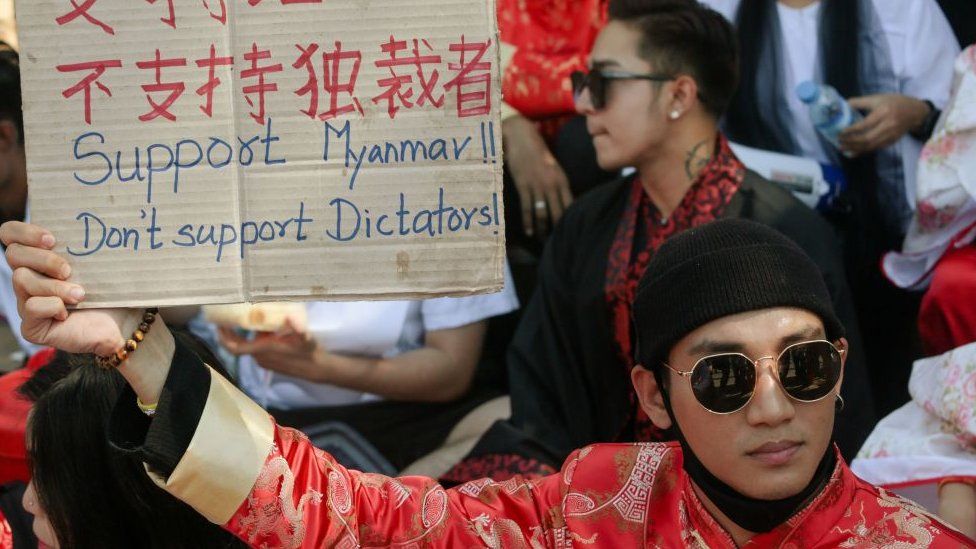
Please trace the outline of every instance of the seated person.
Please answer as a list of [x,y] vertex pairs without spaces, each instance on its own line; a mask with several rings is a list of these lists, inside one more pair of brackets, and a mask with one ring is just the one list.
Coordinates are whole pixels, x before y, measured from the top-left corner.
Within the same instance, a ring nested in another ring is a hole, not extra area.
[[[16,51],[0,40],[0,223],[12,220],[25,220],[27,216],[27,174],[19,63],[19,57]],[[16,307],[16,297],[12,291],[12,271],[4,260],[0,257],[0,313],[27,357],[41,349],[22,338],[20,331],[20,317]]]
[[[477,390],[467,399],[480,358],[488,319],[515,310],[519,305],[506,267],[505,286],[500,293],[410,301],[336,302],[306,303],[307,320],[303,323],[290,321],[290,327],[280,333],[259,333],[249,340],[228,329],[221,329],[221,342],[232,354],[243,355],[237,370],[241,388],[285,425],[302,428],[327,421],[339,421],[349,424],[377,448],[398,471],[435,449],[464,415],[494,395]],[[379,403],[382,398],[397,402]]]
[[[658,249],[641,280],[634,305],[636,352],[639,362],[630,372],[642,409],[660,429],[673,429],[678,443],[593,444],[572,454],[559,474],[533,481],[518,477],[500,484],[485,478],[448,491],[426,477],[393,478],[347,470],[297,432],[277,426],[267,413],[213,371],[150,313],[131,309],[66,309],[74,285],[59,278],[65,261],[50,249],[51,235],[40,227],[13,222],[0,227],[0,241],[21,244],[7,251],[9,263],[35,272],[17,282],[25,338],[75,352],[97,352],[101,364],[118,369],[132,387],[118,398],[110,425],[110,439],[122,450],[145,462],[148,473],[171,493],[255,547],[461,546],[520,547],[602,546],[815,547],[906,545],[953,548],[975,543],[913,505],[854,477],[833,444],[833,428],[849,346],[818,268],[795,243],[769,227],[743,220],[722,220],[677,235]],[[153,405],[154,417],[142,414]]]
[[917,208],[900,253],[890,253],[885,256],[883,266],[886,275],[897,286],[914,290],[927,289],[918,316],[918,329],[926,356],[939,355],[976,341],[976,227],[976,102],[972,99],[976,94],[976,46],[970,46],[956,59],[952,97],[931,138],[922,150],[917,179]]
[[[30,473],[25,441],[27,422],[32,402],[18,392],[20,387],[55,356],[55,349],[45,348],[30,357],[23,368],[12,371],[0,376],[0,514],[5,518],[10,537],[18,540],[18,547],[24,547],[23,541],[32,539],[30,517],[23,509],[21,502],[23,494],[30,479]],[[4,527],[0,526],[0,548],[5,547],[2,540]]]
[[[919,307],[918,296],[887,285],[878,267],[882,255],[902,243],[912,212],[918,155],[949,95],[953,60],[960,50],[947,21],[934,0],[702,0],[736,23],[740,47],[740,85],[733,97],[723,126],[732,141],[752,147],[808,157],[840,168],[847,178],[847,191],[829,217],[842,236],[845,266],[862,334],[876,414],[881,417],[909,399],[905,391],[912,361],[919,353],[914,321]],[[824,139],[813,126],[807,105],[800,100],[795,90],[804,80],[829,84],[865,115],[840,135],[841,151]]]
[[852,464],[852,470],[860,477],[879,486],[888,487],[925,505],[968,536],[976,537],[976,342],[941,355],[916,361],[908,387],[913,400],[880,421]]
[[583,126],[575,116],[572,90],[568,84],[570,73],[583,69],[597,34],[606,23],[607,0],[578,0],[574,2],[555,0],[499,0],[497,8],[503,67],[502,139],[506,172],[505,195],[508,243],[531,244],[522,235],[531,237],[549,232],[575,197],[596,185],[614,178],[612,174],[602,172],[596,164],[594,151]]
[[976,536],[976,344],[976,198],[976,159],[972,153],[976,144],[976,104],[969,98],[976,94],[976,46],[970,46],[956,60],[952,97],[929,142],[923,147],[917,180],[917,208],[901,253],[887,253],[883,266],[886,273],[897,286],[915,289],[928,287],[917,322],[924,349],[931,358],[915,362],[907,388],[913,400],[882,419],[851,465],[858,475],[872,482],[905,490],[968,535]]
[[46,348],[30,357],[24,367],[0,376],[0,485],[16,482],[29,482],[30,476],[24,439],[31,402],[18,392],[19,388],[40,369],[51,361],[55,353],[54,349]]
[[[112,450],[105,435],[112,404],[126,385],[118,372],[98,369],[90,355],[71,355],[60,353],[21,387],[22,394],[34,403],[28,426],[28,448],[32,477],[23,498],[24,509],[33,515],[33,532],[45,548],[129,549],[135,547],[166,548],[206,547],[223,548],[244,547],[242,543],[229,533],[206,521],[188,506],[163,491],[148,478],[140,461]],[[181,345],[200,349],[181,337]]]
[[812,257],[825,278],[834,303],[855,345],[848,362],[844,396],[849,404],[838,423],[837,441],[844,455],[852,457],[875,424],[857,329],[837,245],[829,225],[785,190],[747,170],[730,149],[717,125],[736,86],[737,63],[734,31],[725,17],[694,2],[678,0],[613,0],[610,5],[610,21],[598,37],[590,57],[590,72],[576,77],[577,108],[586,118],[601,166],[612,170],[635,165],[638,173],[594,190],[574,203],[552,235],[540,264],[538,288],[526,308],[507,357],[512,404],[512,420],[494,425],[468,458],[444,478],[456,482],[489,475],[498,480],[514,473],[541,473],[552,470],[575,448],[595,442],[660,440],[660,435],[640,407],[629,378],[633,355],[630,310],[638,280],[660,245],[677,233],[725,217],[750,219],[771,226],[797,242]]

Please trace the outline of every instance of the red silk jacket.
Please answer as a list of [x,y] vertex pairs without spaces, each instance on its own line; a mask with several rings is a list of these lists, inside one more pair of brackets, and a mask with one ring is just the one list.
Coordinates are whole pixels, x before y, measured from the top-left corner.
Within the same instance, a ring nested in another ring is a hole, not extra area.
[[[268,414],[190,352],[178,346],[155,417],[150,421],[136,408],[134,392],[122,393],[113,413],[109,437],[122,451],[137,452],[158,484],[254,547],[312,548],[317,547],[490,547],[691,547],[734,548],[733,540],[703,507],[683,469],[681,446],[671,443],[596,444],[572,453],[558,474],[534,480],[515,477],[500,484],[485,478],[447,490],[432,479],[420,477],[393,478],[347,470],[297,431],[277,426]],[[827,486],[806,508],[772,531],[755,536],[746,546],[795,548],[836,547],[976,547],[976,543],[941,523],[915,505],[857,479],[838,455],[838,463]]]

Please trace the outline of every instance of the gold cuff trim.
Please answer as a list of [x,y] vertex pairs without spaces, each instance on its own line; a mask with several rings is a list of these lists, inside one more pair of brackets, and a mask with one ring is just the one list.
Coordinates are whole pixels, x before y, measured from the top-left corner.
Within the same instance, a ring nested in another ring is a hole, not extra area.
[[268,413],[252,401],[219,374],[209,368],[211,376],[210,390],[202,416],[188,448],[176,468],[162,487],[174,496],[188,504],[213,523],[222,525],[229,521],[250,492],[271,451],[274,434],[274,425]]

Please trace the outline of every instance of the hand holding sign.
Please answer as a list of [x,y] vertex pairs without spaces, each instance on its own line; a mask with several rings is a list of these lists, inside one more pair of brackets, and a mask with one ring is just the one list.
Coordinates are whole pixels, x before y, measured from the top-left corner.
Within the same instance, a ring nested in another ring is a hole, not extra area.
[[77,353],[91,353],[107,355],[115,352],[124,343],[121,326],[125,323],[128,311],[124,309],[106,309],[68,313],[67,306],[77,305],[85,299],[85,293],[82,287],[67,281],[72,272],[67,262],[52,250],[56,242],[50,232],[36,225],[13,221],[0,225],[0,240],[6,247],[6,260],[14,273],[13,282],[18,301],[18,310],[22,318],[21,328],[25,338],[35,343]]
[[[88,296],[79,306],[170,305],[291,299],[429,296],[490,291],[501,287],[503,258],[497,34],[493,2],[436,0],[419,5],[386,0],[365,3],[352,0],[248,0],[229,12],[223,0],[202,2],[105,0],[35,0],[18,7],[22,39],[26,131],[32,219],[50,228]],[[152,280],[153,284],[130,284],[130,279]]]

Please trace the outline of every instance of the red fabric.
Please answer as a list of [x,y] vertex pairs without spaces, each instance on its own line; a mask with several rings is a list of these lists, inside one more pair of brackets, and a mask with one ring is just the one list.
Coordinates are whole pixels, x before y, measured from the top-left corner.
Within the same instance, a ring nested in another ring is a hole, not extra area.
[[[634,366],[631,336],[631,309],[638,284],[654,252],[671,236],[717,219],[741,185],[745,172],[744,165],[735,157],[723,135],[719,134],[715,147],[716,154],[702,171],[679,205],[672,213],[665,224],[660,223],[657,211],[645,192],[639,179],[634,179],[632,191],[610,250],[606,278],[605,293],[611,317],[613,332],[621,361],[626,367],[625,375],[630,378],[630,369]],[[635,433],[621,433],[619,440],[661,441],[661,433],[651,422],[637,404],[632,386],[629,397],[636,417],[634,423]],[[638,227],[646,229],[647,233],[640,246],[635,238]]]
[[30,476],[26,454],[25,438],[27,417],[32,404],[17,393],[20,386],[38,369],[49,362],[55,354],[55,349],[44,349],[34,354],[27,362],[25,367],[0,376],[0,485],[15,481],[29,482]]
[[537,460],[514,454],[488,454],[467,458],[456,464],[446,473],[439,478],[442,483],[454,485],[477,479],[488,478],[495,480],[506,480],[517,475],[528,479],[532,479],[550,475],[557,472],[554,468]]
[[530,119],[538,120],[574,114],[573,96],[569,76],[573,71],[586,69],[588,56],[597,35],[606,23],[608,0],[499,0],[498,5],[498,21],[501,40],[517,49],[503,76],[502,86],[505,102]]
[[[347,470],[296,431],[277,427],[272,448],[252,490],[225,527],[253,547],[446,547],[689,547],[734,548],[734,542],[703,507],[681,466],[682,454],[678,444],[647,443],[594,445],[572,453],[559,474],[536,480],[515,477],[502,483],[480,479],[449,490],[424,477],[393,478]],[[802,511],[771,532],[755,536],[748,546],[808,548],[845,547],[911,547],[956,548],[974,543],[913,505],[857,479],[839,456],[837,466],[826,488]]]
[[933,356],[939,355],[969,343],[976,342],[976,246],[971,245],[961,248],[948,250],[935,267],[931,284],[922,301],[918,321],[919,331],[926,354]]
[[14,546],[12,530],[9,524],[5,518],[2,512],[0,512],[0,549],[13,549]]

